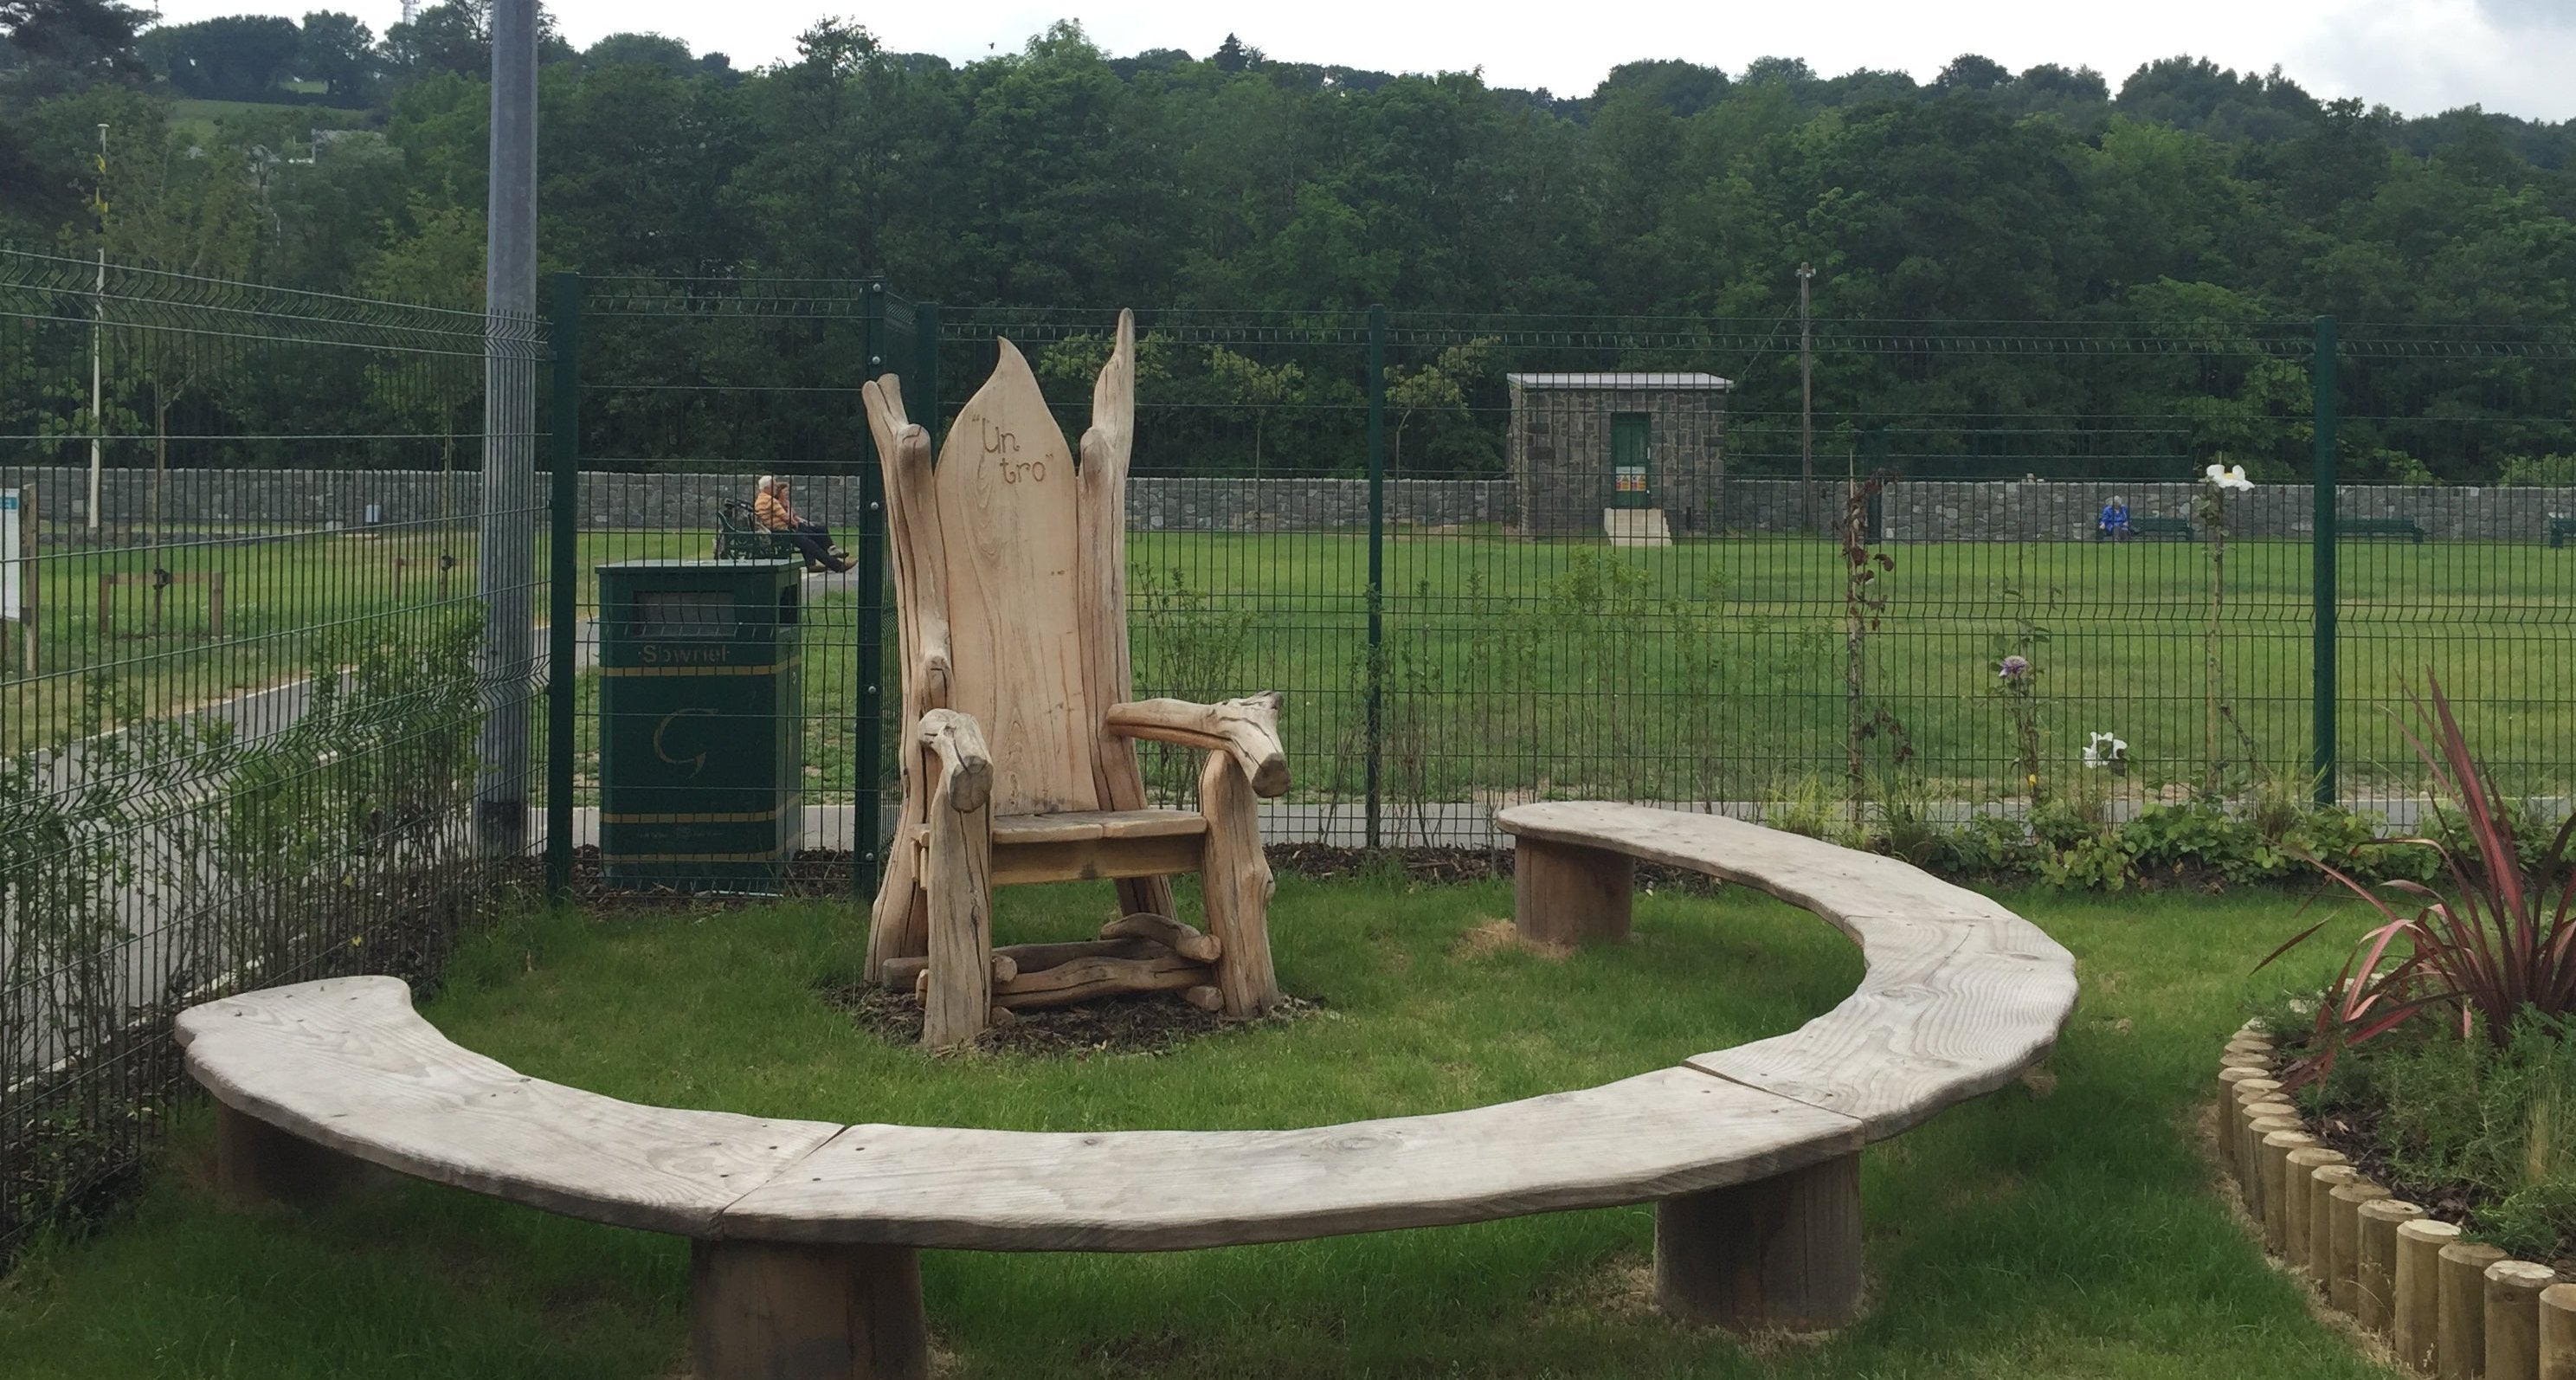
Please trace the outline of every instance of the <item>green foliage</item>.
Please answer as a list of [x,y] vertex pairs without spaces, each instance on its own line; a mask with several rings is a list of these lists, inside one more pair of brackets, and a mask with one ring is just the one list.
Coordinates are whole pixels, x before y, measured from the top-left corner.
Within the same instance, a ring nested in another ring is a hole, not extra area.
[[2498,483],[2509,486],[2540,486],[2555,487],[2576,486],[2576,454],[2550,454],[2537,456],[2513,456],[2506,459]]
[[[1249,692],[1239,681],[1256,623],[1256,613],[1190,583],[1185,571],[1177,566],[1164,571],[1142,570],[1131,582],[1129,594],[1138,693],[1208,703]],[[1195,799],[1197,753],[1170,744],[1136,743],[1141,769],[1154,795],[1165,801],[1184,802]]]
[[[1628,63],[1582,98],[1491,88],[1472,72],[1399,75],[1249,56],[1110,55],[1070,23],[970,63],[891,51],[864,27],[833,19],[801,34],[796,59],[749,73],[655,35],[611,34],[580,59],[548,35],[541,174],[548,266],[645,279],[888,276],[909,291],[956,307],[1153,305],[1294,314],[1358,310],[1777,320],[1796,303],[1790,264],[1812,261],[1824,320],[2060,321],[2147,334],[2171,349],[1907,363],[1905,352],[1825,351],[1818,402],[1884,416],[2167,416],[2194,463],[2224,451],[2267,479],[2304,471],[2310,394],[2271,323],[2324,310],[2385,323],[2560,320],[2576,273],[2576,132],[2469,110],[2411,122],[2186,58],[2147,65],[2114,90],[2097,74],[2043,63],[2001,81],[1980,58],[1925,86],[1890,71],[1823,76],[1792,60],[1758,60],[1736,75],[1681,61]],[[263,198],[247,273],[261,280],[344,294],[393,283],[405,298],[478,301],[476,273],[411,242],[480,215],[486,156],[487,5],[432,5],[376,42],[346,13],[164,26],[149,46],[200,88],[367,108],[318,123],[362,123],[382,138],[305,143],[318,107],[239,105],[181,121],[189,143]],[[133,10],[86,1],[18,7],[18,68],[0,62],[0,233],[18,244],[90,249],[89,147],[98,119],[144,144],[174,112],[133,81]],[[2354,479],[2480,483],[2529,456],[2576,453],[2576,384],[2551,371],[2462,374],[2439,361],[2375,361],[2342,425]],[[1232,343],[1176,373],[1198,388],[1148,433],[1204,471],[1351,472],[1359,465],[1357,369]],[[1389,373],[1393,472],[1406,476],[1491,474],[1501,466],[1502,351],[1400,338]],[[1797,401],[1794,375],[1733,360],[1729,465],[1761,474]],[[685,400],[637,395],[598,410],[599,440],[623,455],[713,443]],[[734,381],[792,376],[815,342],[787,331],[687,365]],[[714,429],[748,465],[800,444],[793,424]],[[1974,442],[1947,434],[1919,442],[1926,463],[1967,459]],[[770,420],[845,426],[819,395]],[[2060,457],[2064,474],[2126,470],[2139,456]],[[282,432],[236,388],[242,431]],[[1679,347],[1637,350],[1617,367],[1665,367]],[[69,411],[42,379],[22,390]],[[2434,416],[2396,402],[2438,395]]]
[[2471,1231],[2522,1259],[2560,1259],[2576,1239],[2576,1045],[2566,1024],[2526,1007],[2495,1041],[2424,1026],[2335,1062],[2332,1079],[2309,1098],[2316,1106],[2365,1108],[2375,1112],[2375,1133],[2394,1170],[2408,1185],[2464,1186],[2472,1191]]

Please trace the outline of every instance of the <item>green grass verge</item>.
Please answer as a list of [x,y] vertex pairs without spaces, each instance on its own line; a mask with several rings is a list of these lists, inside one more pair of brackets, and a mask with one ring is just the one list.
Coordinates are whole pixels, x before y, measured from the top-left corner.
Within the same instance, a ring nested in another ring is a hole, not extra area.
[[[1779,800],[1841,791],[1849,726],[1846,629],[1836,548],[1813,540],[1751,537],[1622,552],[1591,544],[1439,534],[1388,542],[1379,758],[1389,806],[1525,795],[1674,800]],[[2200,782],[2205,757],[2207,548],[2179,543],[1898,544],[1880,631],[1864,639],[1867,696],[1896,715],[1914,754],[1904,773],[1889,770],[1892,735],[1868,744],[1874,792],[1977,801],[2025,796],[2007,705],[1992,693],[1994,658],[2010,647],[2032,648],[2044,772],[2068,790],[2089,732],[2113,731],[2129,743],[2137,788]],[[2576,554],[2500,543],[2372,544],[2343,553],[2341,782],[2349,790],[2419,777],[2384,708],[2429,667],[2455,691],[2468,730],[2509,791],[2562,795],[2576,777],[2553,687],[2576,679]],[[1130,540],[1132,640],[1139,691],[1207,698],[1279,688],[1300,800],[1356,799],[1366,775],[1368,654],[1365,539],[1328,533],[1241,535],[1137,532]],[[225,638],[206,637],[203,585],[165,594],[165,634],[145,637],[148,592],[133,584],[111,590],[109,636],[98,629],[99,577],[148,569],[148,552],[67,556],[47,561],[44,663],[50,672],[102,671],[130,682],[158,713],[302,675],[308,633],[415,610],[439,598],[437,558],[456,561],[444,598],[471,597],[473,534],[441,528],[181,547],[167,559],[174,571],[226,575]],[[2310,550],[2295,541],[2245,541],[2230,547],[2219,678],[2234,724],[2219,728],[2221,757],[2297,782],[2311,745]],[[803,632],[810,785],[842,801],[856,785],[857,607],[847,594],[818,598]],[[58,742],[72,727],[78,684],[60,676],[7,683],[0,749]],[[604,560],[704,555],[704,532],[595,531],[581,536],[582,613],[594,611],[592,567]],[[1186,794],[1195,767],[1183,754],[1147,754],[1155,781]]]
[[[2257,985],[2246,970],[2291,925],[2294,902],[2270,895],[2091,898],[2028,894],[2008,898],[2077,951],[2085,997],[2052,1062],[2053,1091],[2012,1086],[1870,1151],[1863,1172],[1874,1309],[1857,1327],[1811,1346],[1754,1346],[1668,1324],[1652,1311],[1644,1279],[1652,1213],[1638,1207],[1261,1247],[1149,1256],[928,1253],[924,1267],[934,1332],[955,1376],[1363,1375],[1897,1377],[2353,1377],[2382,1374],[2307,1314],[2292,1283],[2264,1266],[2217,1198],[2195,1137],[2218,1047]],[[428,1016],[461,1042],[535,1073],[634,1099],[785,1115],[1055,1129],[1272,1126],[1439,1110],[1607,1080],[1794,1026],[1838,1001],[1860,971],[1856,954],[1817,921],[1752,895],[1640,898],[1636,943],[1555,962],[1461,942],[1511,903],[1506,884],[1426,888],[1285,880],[1274,912],[1282,981],[1328,1014],[1208,1040],[1163,1057],[929,1059],[857,1032],[814,993],[856,961],[846,913],[816,905],[642,918],[528,920],[470,945]],[[192,1120],[131,1217],[86,1240],[45,1243],[0,1290],[0,1373],[28,1377],[660,1377],[685,1374],[685,1245],[668,1238],[575,1222],[449,1190],[407,1184],[317,1216],[219,1211],[204,1190],[206,1129]],[[998,927],[1013,938],[1078,935],[1099,918],[1096,887],[1004,892]]]

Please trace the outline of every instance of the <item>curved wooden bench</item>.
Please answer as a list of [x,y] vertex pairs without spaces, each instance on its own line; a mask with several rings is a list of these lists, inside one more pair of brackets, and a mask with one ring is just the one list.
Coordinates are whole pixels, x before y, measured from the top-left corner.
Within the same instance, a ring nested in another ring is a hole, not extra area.
[[1501,823],[1520,839],[1519,924],[1538,939],[1610,938],[1626,933],[1631,860],[1666,861],[1755,886],[1816,911],[1861,941],[1869,974],[1852,998],[1799,1031],[1593,1088],[1443,1114],[1279,1131],[1039,1133],[783,1120],[632,1104],[525,1076],[449,1041],[415,1013],[395,978],[334,979],[246,994],[190,1008],[177,1021],[190,1072],[217,1097],[219,1183],[235,1199],[309,1199],[340,1185],[360,1162],[574,1216],[692,1238],[693,1343],[702,1380],[781,1375],[921,1375],[927,1362],[916,1250],[1170,1250],[1461,1223],[1535,1212],[1656,1201],[1658,1297],[1683,1317],[1748,1326],[1831,1327],[1856,1313],[1861,1287],[1857,1152],[1956,1101],[1996,1087],[2045,1054],[2075,1001],[2072,959],[2046,936],[1992,902],[1895,862],[1718,818],[1628,806],[1552,804],[1507,809]]

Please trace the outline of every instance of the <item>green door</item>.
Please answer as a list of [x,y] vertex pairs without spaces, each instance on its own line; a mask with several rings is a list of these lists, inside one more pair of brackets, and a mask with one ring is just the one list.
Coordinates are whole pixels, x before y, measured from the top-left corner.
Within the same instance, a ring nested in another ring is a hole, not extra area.
[[1652,470],[1649,443],[1649,418],[1646,414],[1622,413],[1612,417],[1612,459],[1613,465],[1611,506],[1618,508],[1646,508],[1654,506]]

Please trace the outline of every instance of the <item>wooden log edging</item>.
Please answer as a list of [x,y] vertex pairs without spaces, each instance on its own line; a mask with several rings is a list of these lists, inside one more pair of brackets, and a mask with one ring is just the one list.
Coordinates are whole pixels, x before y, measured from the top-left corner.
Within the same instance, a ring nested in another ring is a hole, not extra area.
[[2402,1367],[2429,1380],[2576,1380],[2576,1283],[2561,1283],[2546,1264],[2511,1259],[2495,1247],[2465,1240],[2458,1225],[2431,1220],[2422,1206],[2399,1200],[2319,1141],[2294,1104],[2282,1095],[2274,1046],[2258,1025],[2250,1023],[2229,1040],[2218,1071],[2212,1145],[2223,1177],[2234,1186],[2256,1241],[2324,1302],[2391,1347]]

